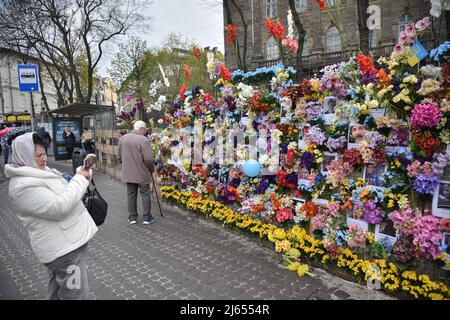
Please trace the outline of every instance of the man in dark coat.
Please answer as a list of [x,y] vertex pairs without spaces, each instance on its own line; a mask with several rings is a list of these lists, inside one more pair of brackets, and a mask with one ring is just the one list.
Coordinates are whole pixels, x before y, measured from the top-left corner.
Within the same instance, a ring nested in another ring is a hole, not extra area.
[[68,127],[66,127],[64,128],[63,137],[65,141],[66,149],[66,150],[68,154],[69,160],[68,159],[69,163],[71,161],[74,148],[76,140],[75,135],[72,133]]

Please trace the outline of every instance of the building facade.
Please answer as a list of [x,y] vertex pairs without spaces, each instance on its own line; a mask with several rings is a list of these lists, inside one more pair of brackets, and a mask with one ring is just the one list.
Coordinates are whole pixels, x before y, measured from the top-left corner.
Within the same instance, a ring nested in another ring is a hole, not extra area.
[[[12,123],[18,125],[24,122],[29,122],[29,118],[31,113],[31,98],[29,92],[21,92],[19,89],[18,74],[18,70],[17,66],[23,64],[38,64],[37,60],[13,51],[5,49],[0,49],[0,122],[9,125]],[[43,81],[48,105],[50,110],[57,108],[57,95],[50,81],[44,78]],[[45,111],[45,106],[42,97],[41,92],[33,92],[33,103],[36,117],[39,117],[41,113]]]
[[[303,73],[309,76],[319,71],[323,66],[346,60],[358,52],[360,44],[359,36],[357,6],[357,0],[340,0],[340,9],[341,21],[345,30],[342,43],[339,34],[325,11],[321,11],[315,0],[295,0],[297,12],[306,32],[302,57]],[[273,38],[269,37],[264,22],[266,18],[279,19],[287,31],[287,12],[289,5],[287,0],[235,0],[242,10],[246,21],[248,25],[247,62],[248,69],[252,70],[258,67],[274,65],[280,61],[276,42]],[[422,0],[400,0],[396,1],[386,0],[371,0],[368,5],[377,5],[381,10],[380,15],[381,23],[380,29],[369,32],[369,45],[374,56],[389,55],[397,42],[400,32],[404,30],[408,24],[430,15],[430,1]],[[242,52],[244,39],[242,21],[239,13],[234,6],[230,4],[230,9],[233,22],[238,27],[238,39]],[[445,15],[433,22],[434,32],[439,33],[439,37],[443,42],[447,38]],[[226,45],[225,52],[226,63],[232,70],[237,67],[233,48]],[[424,45],[428,50],[433,47],[432,39],[429,35],[422,40]],[[325,0],[329,6],[333,6],[337,0]],[[288,64],[295,66],[295,59],[290,59]],[[224,21],[227,22],[226,10],[224,8]],[[294,24],[294,33],[298,32]],[[226,44],[226,32],[224,32],[225,42]]]

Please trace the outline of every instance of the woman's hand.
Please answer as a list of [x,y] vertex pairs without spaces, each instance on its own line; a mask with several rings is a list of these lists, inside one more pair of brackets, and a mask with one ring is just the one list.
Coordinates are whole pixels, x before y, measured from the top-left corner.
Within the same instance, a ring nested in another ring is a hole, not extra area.
[[91,170],[87,170],[83,169],[78,173],[85,177],[89,182],[91,178]]

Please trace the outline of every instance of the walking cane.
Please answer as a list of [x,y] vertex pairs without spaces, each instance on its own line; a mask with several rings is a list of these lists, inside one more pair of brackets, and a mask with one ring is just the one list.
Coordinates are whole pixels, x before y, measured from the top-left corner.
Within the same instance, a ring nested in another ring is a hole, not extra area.
[[155,183],[153,176],[153,174],[151,171],[151,177],[153,186],[155,193],[155,197],[156,195],[157,202],[159,209],[161,217],[163,217],[163,216],[159,200],[158,194]]

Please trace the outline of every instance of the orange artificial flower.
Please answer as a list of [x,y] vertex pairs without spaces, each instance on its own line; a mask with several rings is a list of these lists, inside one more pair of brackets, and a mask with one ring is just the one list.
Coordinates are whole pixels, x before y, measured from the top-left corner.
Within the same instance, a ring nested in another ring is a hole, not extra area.
[[308,218],[310,219],[315,216],[318,212],[319,211],[319,207],[312,201],[308,201],[302,206],[301,211],[305,213]]
[[225,28],[228,33],[227,36],[228,45],[230,46],[234,45],[235,40],[237,37],[237,30],[236,26],[232,24],[228,24]]
[[376,75],[376,76],[379,81],[379,85],[384,88],[384,87],[388,87],[391,83],[391,76],[386,72],[384,68],[383,68],[381,69],[380,69]]
[[201,55],[199,49],[195,46],[193,46],[193,52],[196,58],[200,63],[201,61]]
[[190,68],[188,65],[185,65],[184,68],[184,72],[185,76],[188,81],[191,81],[192,77],[191,79]]
[[231,79],[231,74],[227,67],[223,64],[220,64],[219,67],[219,71],[222,76],[222,77],[224,81],[230,81]]
[[183,83],[180,89],[180,100],[183,104],[184,103],[185,97],[184,95],[186,91],[186,85]]
[[278,198],[275,193],[271,193],[270,197],[272,204],[274,212],[275,211],[276,211],[280,210],[281,204]]
[[265,21],[265,25],[267,29],[269,34],[279,40],[282,40],[284,36],[285,31],[282,25],[278,20],[275,25],[274,21],[271,19],[266,19]]

